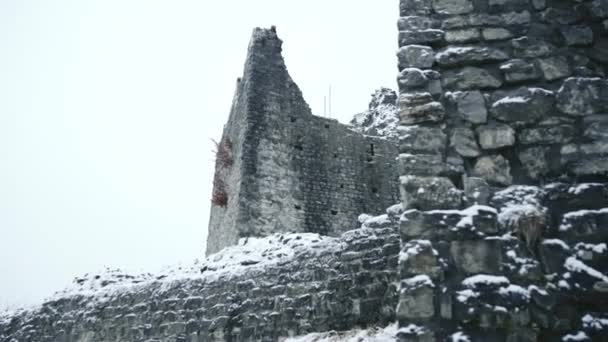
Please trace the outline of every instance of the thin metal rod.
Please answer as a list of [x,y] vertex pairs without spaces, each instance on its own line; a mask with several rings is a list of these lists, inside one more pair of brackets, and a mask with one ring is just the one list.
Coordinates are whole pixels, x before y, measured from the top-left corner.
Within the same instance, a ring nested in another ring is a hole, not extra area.
[[332,88],[330,84],[329,89],[329,118],[333,117],[332,116]]

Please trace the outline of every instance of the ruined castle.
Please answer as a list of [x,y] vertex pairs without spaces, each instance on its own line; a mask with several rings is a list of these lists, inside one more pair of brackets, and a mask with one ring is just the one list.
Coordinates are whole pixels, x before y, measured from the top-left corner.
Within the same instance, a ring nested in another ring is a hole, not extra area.
[[365,331],[381,340],[433,342],[438,341],[608,341],[608,40],[608,0],[400,0],[397,95],[385,89],[376,93],[368,112],[358,115],[350,126],[313,115],[287,70],[280,52],[282,43],[274,29],[254,29],[242,78],[238,80],[230,116],[218,148],[206,261],[157,275],[110,272],[77,279],[74,286],[36,308],[0,317],[0,342],[29,341],[276,341],[310,335],[337,341],[349,331]]

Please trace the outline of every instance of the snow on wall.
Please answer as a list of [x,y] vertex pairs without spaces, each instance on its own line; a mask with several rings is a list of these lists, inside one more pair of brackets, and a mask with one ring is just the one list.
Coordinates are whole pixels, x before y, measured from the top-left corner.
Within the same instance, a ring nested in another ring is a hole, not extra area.
[[218,340],[247,341],[258,339],[276,340],[280,337],[303,335],[315,332],[348,330],[356,326],[384,326],[394,320],[399,242],[395,219],[391,220],[369,217],[370,224],[376,224],[375,228],[361,228],[346,232],[338,237],[329,237],[311,233],[275,234],[265,238],[242,238],[238,245],[227,248],[203,261],[184,266],[169,268],[159,274],[130,275],[118,270],[108,270],[76,279],[73,285],[37,308],[10,314],[0,318],[0,342],[27,341],[138,341],[142,340],[179,341],[197,341]]

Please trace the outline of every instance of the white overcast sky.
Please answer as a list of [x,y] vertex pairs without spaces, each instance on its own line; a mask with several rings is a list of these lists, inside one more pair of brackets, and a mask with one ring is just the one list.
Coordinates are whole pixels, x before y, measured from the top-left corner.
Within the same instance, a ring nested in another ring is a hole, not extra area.
[[165,265],[202,258],[208,221],[213,168],[212,139],[219,139],[229,111],[236,80],[241,74],[252,28],[276,26],[283,43],[287,67],[315,113],[321,115],[328,84],[333,84],[335,117],[345,123],[356,113],[365,110],[373,90],[381,86],[395,87],[398,0],[163,0],[0,0],[0,306],[32,305],[68,285],[74,277],[109,267],[136,270],[154,271]]

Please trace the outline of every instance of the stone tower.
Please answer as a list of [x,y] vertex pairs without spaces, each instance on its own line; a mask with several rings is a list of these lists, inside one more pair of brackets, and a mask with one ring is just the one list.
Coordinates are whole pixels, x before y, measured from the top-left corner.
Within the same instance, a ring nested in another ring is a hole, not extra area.
[[387,207],[398,202],[397,172],[394,161],[397,156],[396,144],[385,139],[365,136],[335,121],[313,115],[300,90],[288,74],[281,52],[282,41],[277,37],[275,29],[258,29],[254,30],[250,43],[243,76],[238,82],[229,119],[218,147],[223,157],[217,159],[214,193],[215,197],[212,205],[207,248],[208,254],[235,243],[241,238],[251,236],[265,236],[278,232],[312,232],[333,236],[357,226],[357,216],[362,213],[380,214]]

